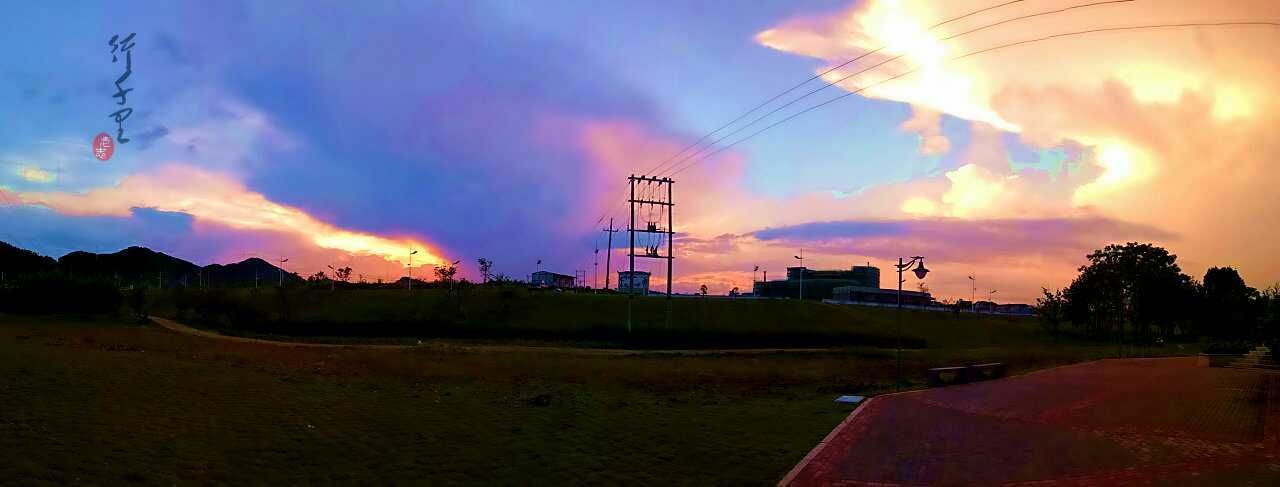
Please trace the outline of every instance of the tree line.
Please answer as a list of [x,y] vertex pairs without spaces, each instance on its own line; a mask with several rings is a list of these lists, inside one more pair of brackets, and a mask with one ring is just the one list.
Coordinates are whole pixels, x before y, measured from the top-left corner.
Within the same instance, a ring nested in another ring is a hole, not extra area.
[[1067,287],[1054,290],[1043,288],[1043,296],[1037,299],[1036,310],[1044,326],[1053,334],[1070,331],[1087,337],[1145,343],[1202,338],[1256,342],[1274,342],[1280,334],[1280,283],[1261,290],[1248,286],[1234,267],[1210,267],[1199,281],[1184,273],[1177,263],[1177,257],[1163,248],[1147,243],[1130,242],[1123,245],[1113,244],[1088,254],[1088,263],[1079,268],[1079,273]]

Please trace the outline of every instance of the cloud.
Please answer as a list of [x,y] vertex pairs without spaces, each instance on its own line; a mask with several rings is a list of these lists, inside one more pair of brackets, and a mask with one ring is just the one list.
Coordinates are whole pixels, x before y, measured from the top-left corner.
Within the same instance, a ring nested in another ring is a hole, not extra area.
[[84,193],[48,192],[24,192],[16,194],[16,199],[24,204],[44,206],[65,215],[129,217],[138,208],[181,213],[191,216],[197,225],[212,225],[241,231],[275,233],[306,241],[317,248],[335,250],[359,256],[375,256],[387,261],[408,263],[407,248],[421,249],[414,263],[430,265],[445,261],[434,247],[420,240],[407,237],[391,238],[337,227],[313,217],[301,209],[272,202],[261,194],[249,190],[242,184],[224,175],[189,166],[176,164],[162,167],[152,172],[127,177],[116,186],[97,188]]
[[[1016,20],[947,41],[946,36],[995,22],[1078,4],[1064,0],[1009,5],[930,31],[940,21],[987,5],[977,1],[945,2],[871,0],[855,4],[840,12],[785,21],[757,36],[762,44],[785,52],[822,59],[833,65],[880,47],[884,50],[828,76],[831,81],[899,55],[903,58],[840,83],[847,90],[858,90],[912,69],[912,74],[865,89],[862,96],[899,101],[1017,134],[1026,142],[1040,148],[1083,147],[1081,165],[1055,174],[1037,170],[1014,172],[1003,154],[986,157],[968,153],[962,166],[944,173],[946,188],[919,180],[889,188],[871,188],[866,193],[895,201],[901,213],[978,219],[1094,216],[1130,222],[1184,237],[1176,250],[1195,266],[1229,263],[1246,269],[1246,277],[1265,282],[1280,278],[1280,266],[1263,244],[1280,238],[1280,214],[1272,188],[1278,180],[1270,162],[1280,157],[1280,146],[1271,135],[1280,120],[1276,113],[1280,67],[1266,53],[1280,49],[1280,29],[1264,26],[1233,26],[1128,30],[1065,36],[957,59],[964,54],[1020,41],[1092,29],[1173,23],[1254,20],[1274,21],[1280,14],[1276,2],[1167,2],[1154,9],[1143,2],[1102,5]],[[910,128],[927,127],[916,113]]]
[[951,147],[950,141],[941,131],[941,113],[935,110],[913,106],[911,118],[901,124],[899,128],[904,131],[917,134],[920,138],[920,153],[924,155],[938,155],[947,153]]
[[19,174],[26,181],[37,183],[46,183],[53,180],[53,176],[47,171],[38,167],[27,166],[20,169]]

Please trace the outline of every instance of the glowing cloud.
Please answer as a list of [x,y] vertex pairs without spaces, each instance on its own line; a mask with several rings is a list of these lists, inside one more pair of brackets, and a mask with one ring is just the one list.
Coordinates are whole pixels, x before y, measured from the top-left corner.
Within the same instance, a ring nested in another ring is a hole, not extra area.
[[24,167],[19,172],[19,176],[25,180],[30,182],[43,183],[49,182],[53,180],[52,174],[38,167]]
[[189,214],[197,224],[213,224],[233,229],[284,233],[309,242],[319,248],[335,250],[358,256],[375,256],[393,262],[408,263],[408,248],[420,249],[414,260],[414,265],[432,265],[446,262],[429,244],[412,238],[389,238],[343,229],[316,219],[302,210],[270,201],[262,194],[250,191],[241,184],[222,175],[185,165],[169,165],[147,174],[137,174],[127,177],[117,186],[98,188],[81,194],[58,192],[19,192],[14,199],[20,203],[44,206],[63,214],[79,216],[129,216],[134,207]]

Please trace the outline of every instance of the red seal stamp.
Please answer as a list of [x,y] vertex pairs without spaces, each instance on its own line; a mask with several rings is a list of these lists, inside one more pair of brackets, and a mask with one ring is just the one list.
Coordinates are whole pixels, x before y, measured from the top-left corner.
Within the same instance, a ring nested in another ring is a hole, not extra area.
[[97,135],[93,141],[92,149],[94,157],[102,161],[106,161],[110,159],[114,152],[114,143],[109,134],[102,132]]

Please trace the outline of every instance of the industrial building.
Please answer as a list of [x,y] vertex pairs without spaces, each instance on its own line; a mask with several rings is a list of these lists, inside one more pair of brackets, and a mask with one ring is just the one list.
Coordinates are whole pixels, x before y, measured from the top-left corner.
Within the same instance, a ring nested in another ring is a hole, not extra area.
[[[869,265],[852,266],[849,270],[815,270],[802,267],[788,267],[786,280],[757,282],[752,289],[757,296],[770,297],[799,298],[802,283],[804,299],[822,300],[831,299],[842,302],[887,305],[897,305],[899,292],[896,288],[883,290],[880,286],[880,268]],[[901,290],[901,298],[903,306],[931,306],[935,304],[933,297],[928,292]]]
[[756,282],[753,286],[753,294],[762,297],[783,297],[796,298],[800,297],[801,282],[803,282],[803,298],[816,300],[831,299],[835,288],[850,286],[878,289],[880,284],[880,269],[869,265],[852,266],[849,270],[815,270],[802,267],[787,267],[787,279],[781,280]]
[[[894,305],[898,303],[899,291],[895,289],[885,289],[854,286],[842,286],[833,289],[832,299],[842,302],[889,305]],[[934,299],[928,292],[901,290],[901,304],[905,306],[918,307],[934,305]]]
[[575,277],[567,275],[555,273],[547,271],[537,271],[532,274],[531,279],[532,286],[559,288],[570,288],[575,287]]
[[650,273],[645,271],[618,271],[618,291],[622,293],[633,293],[646,296],[649,292],[649,287]]

